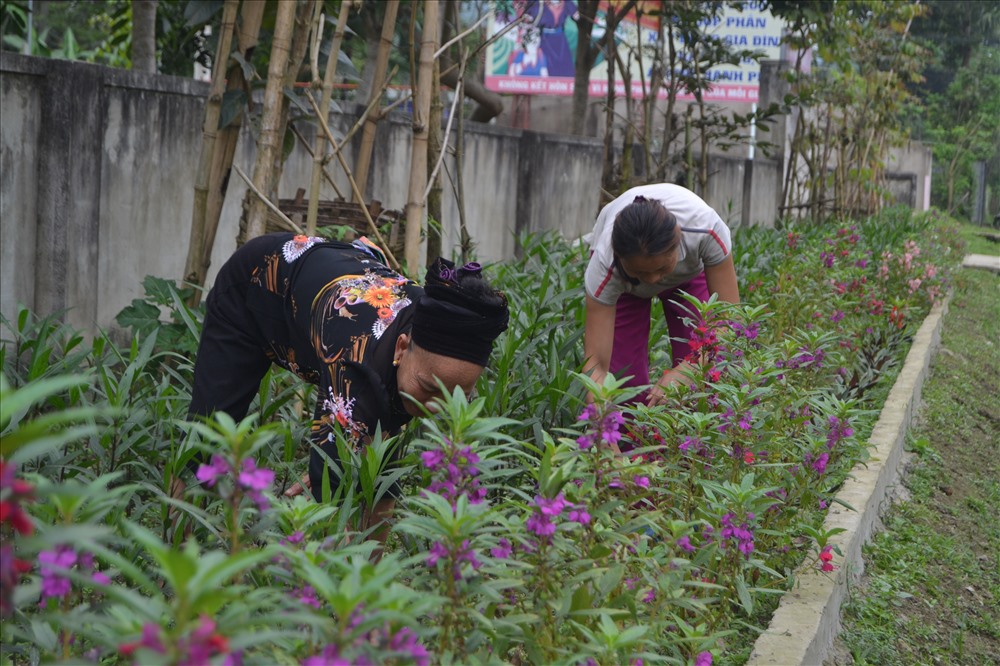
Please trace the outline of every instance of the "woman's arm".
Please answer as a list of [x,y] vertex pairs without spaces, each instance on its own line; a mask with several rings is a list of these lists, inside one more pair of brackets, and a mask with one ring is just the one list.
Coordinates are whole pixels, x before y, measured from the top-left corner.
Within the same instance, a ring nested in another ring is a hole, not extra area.
[[740,299],[738,283],[733,260],[731,253],[725,260],[718,264],[705,267],[705,275],[708,290],[710,294],[718,294],[719,299],[731,303],[739,303]]
[[591,377],[595,382],[602,383],[609,370],[613,344],[616,307],[600,303],[588,294],[586,298],[586,313],[584,337],[584,351],[585,361],[583,371],[591,373]]
[[[740,299],[738,286],[734,263],[731,254],[720,264],[705,267],[705,276],[709,294],[717,294],[720,300],[732,303],[738,303]],[[692,369],[692,364],[685,360],[676,367],[668,369],[652,389],[647,403],[651,406],[659,404],[663,401],[664,393],[662,389],[675,381],[685,381],[685,373]]]

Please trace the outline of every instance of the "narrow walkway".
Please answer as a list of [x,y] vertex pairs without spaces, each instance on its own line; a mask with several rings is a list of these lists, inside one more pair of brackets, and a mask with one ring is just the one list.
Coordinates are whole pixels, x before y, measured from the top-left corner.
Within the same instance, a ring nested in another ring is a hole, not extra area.
[[979,254],[970,254],[965,256],[962,266],[966,268],[977,268],[989,270],[995,273],[1000,273],[1000,256],[995,256]]

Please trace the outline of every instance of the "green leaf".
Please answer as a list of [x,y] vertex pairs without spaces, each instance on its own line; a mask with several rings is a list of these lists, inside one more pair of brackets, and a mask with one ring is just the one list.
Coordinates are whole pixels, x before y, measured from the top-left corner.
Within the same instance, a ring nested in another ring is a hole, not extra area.
[[248,98],[246,92],[242,89],[232,89],[225,92],[222,97],[219,118],[218,129],[222,129],[228,127],[242,112],[246,107]]

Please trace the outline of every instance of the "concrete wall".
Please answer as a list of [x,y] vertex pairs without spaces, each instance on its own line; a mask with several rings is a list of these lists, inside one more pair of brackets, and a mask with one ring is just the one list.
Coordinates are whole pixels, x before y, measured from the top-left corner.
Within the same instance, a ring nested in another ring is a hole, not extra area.
[[[142,281],[146,275],[175,279],[182,274],[189,240],[194,171],[200,152],[204,101],[209,85],[187,79],[145,74],[78,63],[29,57],[3,52],[0,61],[0,312],[10,320],[22,303],[41,315],[65,312],[64,321],[83,330],[114,327],[114,315],[143,293]],[[572,239],[589,231],[601,203],[602,146],[600,139],[467,123],[462,144],[462,174],[459,180],[454,155],[444,159],[443,253],[456,254],[459,242],[459,198],[453,185],[461,179],[461,199],[478,260],[489,262],[510,259],[518,254],[517,233],[555,230]],[[710,185],[704,197],[732,224],[772,224],[776,217],[780,162],[712,155]],[[403,210],[407,196],[412,128],[408,117],[399,114],[380,122],[365,197],[381,201],[384,209]],[[245,183],[232,173],[212,256],[209,285],[221,263],[235,250]],[[278,189],[279,198],[291,198],[311,181],[312,157],[299,145],[287,160]],[[250,130],[244,127],[233,161],[247,173],[252,173],[255,149]],[[327,165],[338,190],[324,183],[321,199],[335,199],[338,191],[350,197],[350,183],[335,159]],[[353,114],[333,114],[330,126],[342,138],[357,120]],[[358,139],[343,150],[348,165],[353,165]],[[904,169],[923,177],[917,148],[915,165]],[[302,128],[310,143],[315,130]]]

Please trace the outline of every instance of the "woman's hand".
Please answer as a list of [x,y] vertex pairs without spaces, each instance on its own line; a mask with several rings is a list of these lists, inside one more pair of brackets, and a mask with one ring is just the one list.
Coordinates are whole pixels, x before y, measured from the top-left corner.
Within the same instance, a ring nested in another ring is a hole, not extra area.
[[311,490],[311,479],[307,472],[301,479],[301,481],[294,484],[285,491],[284,496],[289,497],[294,497],[302,494],[304,490]]
[[665,388],[671,384],[678,382],[690,382],[684,373],[692,367],[689,362],[685,361],[676,367],[666,371],[658,382],[650,389],[647,401],[647,406],[651,407],[664,404],[665,400]]

